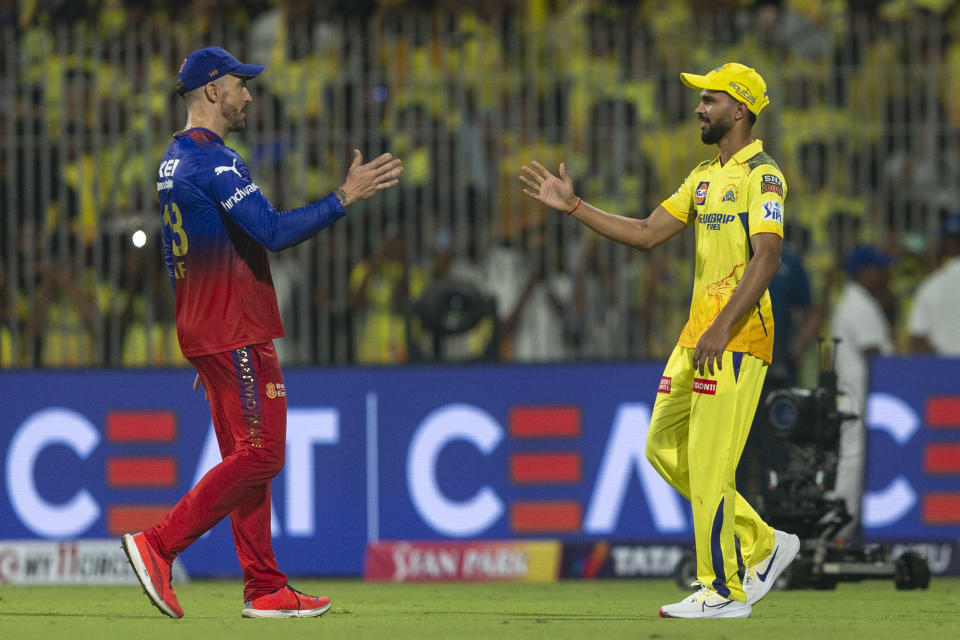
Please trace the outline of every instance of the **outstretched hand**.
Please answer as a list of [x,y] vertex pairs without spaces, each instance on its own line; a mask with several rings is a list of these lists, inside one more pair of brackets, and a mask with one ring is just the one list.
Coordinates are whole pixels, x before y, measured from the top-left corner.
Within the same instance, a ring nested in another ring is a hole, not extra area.
[[577,204],[577,198],[574,193],[572,180],[566,172],[564,163],[559,163],[559,177],[555,176],[537,161],[531,161],[531,166],[523,165],[522,170],[523,174],[519,178],[522,183],[527,186],[522,190],[528,196],[558,210],[569,211]]
[[360,200],[368,198],[378,192],[398,185],[398,178],[403,171],[401,159],[394,159],[390,153],[385,153],[365,164],[359,149],[354,149],[353,161],[349,168],[344,184],[337,191],[344,206]]

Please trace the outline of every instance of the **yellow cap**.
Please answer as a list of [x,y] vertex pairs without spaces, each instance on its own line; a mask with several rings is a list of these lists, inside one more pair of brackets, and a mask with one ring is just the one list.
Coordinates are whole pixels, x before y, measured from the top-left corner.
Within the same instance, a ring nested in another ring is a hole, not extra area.
[[752,113],[757,114],[770,102],[766,90],[766,83],[756,70],[741,64],[733,62],[728,62],[703,75],[688,73],[681,73],[681,80],[686,86],[696,89],[702,89],[727,92],[735,99],[745,104]]

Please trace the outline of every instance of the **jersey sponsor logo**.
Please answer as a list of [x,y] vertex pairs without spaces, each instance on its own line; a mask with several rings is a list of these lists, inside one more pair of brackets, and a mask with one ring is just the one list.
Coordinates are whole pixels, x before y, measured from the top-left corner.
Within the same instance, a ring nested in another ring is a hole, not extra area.
[[762,207],[764,211],[763,220],[771,220],[780,224],[783,225],[782,214],[782,205],[777,201],[771,200],[763,203]]
[[698,223],[706,225],[706,229],[711,230],[720,230],[721,225],[730,223],[736,220],[737,216],[733,214],[707,213],[702,214],[698,214],[697,219]]
[[707,379],[695,378],[693,384],[693,392],[708,395],[715,395],[717,388],[717,381]]
[[777,176],[772,174],[764,174],[761,179],[761,187],[760,192],[763,193],[771,192],[783,197],[783,187],[781,179]]
[[285,384],[281,383],[271,383],[266,384],[265,388],[265,392],[268,398],[273,399],[279,397],[286,397]]
[[709,183],[708,181],[703,181],[698,184],[695,194],[696,198],[696,203],[699,207],[705,204],[706,196]]
[[228,211],[230,210],[238,203],[247,196],[259,190],[259,188],[255,183],[251,183],[242,188],[238,187],[233,195],[225,201],[221,201],[221,205]]
[[670,394],[671,390],[671,382],[672,378],[667,376],[663,376],[660,381],[658,388],[658,393]]
[[158,178],[172,178],[181,160],[178,158],[176,159],[169,159],[161,162],[158,173]]
[[157,188],[158,192],[164,190],[171,189],[173,186],[173,176],[181,160],[179,158],[175,159],[169,159],[161,162],[158,172],[158,177]]
[[218,176],[225,172],[230,171],[234,172],[238,177],[242,177],[238,170],[236,166],[237,160],[238,159],[234,158],[232,166],[217,166],[214,170],[216,175]]

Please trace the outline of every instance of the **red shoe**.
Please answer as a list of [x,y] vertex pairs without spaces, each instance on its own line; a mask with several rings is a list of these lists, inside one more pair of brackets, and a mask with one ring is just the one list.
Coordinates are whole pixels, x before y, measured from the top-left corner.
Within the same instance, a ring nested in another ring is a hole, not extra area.
[[298,591],[288,586],[286,586],[272,593],[259,597],[245,603],[245,607],[242,611],[242,616],[248,618],[281,618],[304,617],[317,617],[328,611],[331,606],[329,598],[311,596]]
[[150,601],[164,614],[173,618],[181,618],[184,614],[171,585],[171,564],[152,549],[144,534],[141,532],[137,534],[124,534],[121,539],[123,548],[134,571]]

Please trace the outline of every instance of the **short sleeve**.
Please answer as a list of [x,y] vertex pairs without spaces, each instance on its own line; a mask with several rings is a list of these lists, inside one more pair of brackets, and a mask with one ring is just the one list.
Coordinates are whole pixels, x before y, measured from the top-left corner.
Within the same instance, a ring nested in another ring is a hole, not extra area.
[[783,231],[784,201],[787,189],[786,181],[779,169],[769,164],[764,164],[755,168],[749,176],[747,189],[748,195],[748,214],[750,234],[754,235],[758,233],[774,233],[782,237]]
[[674,194],[660,204],[672,215],[687,226],[690,226],[695,219],[696,207],[695,209],[694,176],[695,169],[686,178]]

